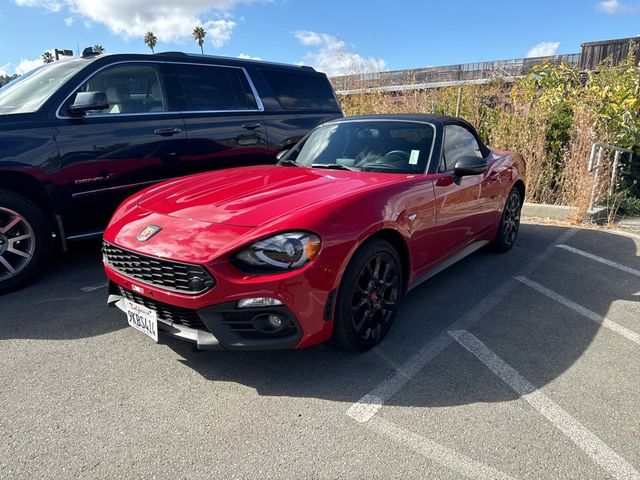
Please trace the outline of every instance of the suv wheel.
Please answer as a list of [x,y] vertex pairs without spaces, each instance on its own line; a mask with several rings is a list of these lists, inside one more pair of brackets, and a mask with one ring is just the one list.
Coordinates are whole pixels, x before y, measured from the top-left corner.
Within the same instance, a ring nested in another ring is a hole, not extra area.
[[26,281],[37,269],[50,242],[50,231],[47,220],[42,211],[25,197],[6,190],[0,189],[0,292],[16,287]]

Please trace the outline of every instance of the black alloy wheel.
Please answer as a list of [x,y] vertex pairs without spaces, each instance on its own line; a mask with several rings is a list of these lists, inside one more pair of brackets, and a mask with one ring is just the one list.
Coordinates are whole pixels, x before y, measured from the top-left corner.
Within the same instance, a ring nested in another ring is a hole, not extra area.
[[522,205],[522,201],[520,191],[514,186],[507,198],[498,229],[493,245],[499,252],[505,252],[511,249],[515,243],[519,229]]
[[381,240],[374,240],[357,251],[345,272],[338,294],[334,324],[334,341],[339,347],[354,351],[365,351],[378,344],[387,334],[393,322],[398,306],[403,294],[403,280],[400,260],[396,251],[389,243]]

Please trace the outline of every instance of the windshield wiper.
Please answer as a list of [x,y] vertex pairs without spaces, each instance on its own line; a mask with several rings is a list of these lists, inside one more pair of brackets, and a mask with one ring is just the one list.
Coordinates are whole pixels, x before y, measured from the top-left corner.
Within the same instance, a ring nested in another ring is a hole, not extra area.
[[357,169],[352,167],[351,167],[341,164],[333,163],[335,164],[317,164],[315,163],[310,166],[313,168],[320,168],[331,169],[342,170],[357,171]]
[[282,165],[291,166],[300,167],[300,165],[294,161],[292,160],[281,160],[276,164],[278,165]]

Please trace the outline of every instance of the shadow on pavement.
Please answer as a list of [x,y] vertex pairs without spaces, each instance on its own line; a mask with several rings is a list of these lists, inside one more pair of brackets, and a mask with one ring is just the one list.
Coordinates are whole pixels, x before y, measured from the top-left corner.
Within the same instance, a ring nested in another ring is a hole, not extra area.
[[[395,369],[435,338],[489,294],[520,271],[568,229],[564,227],[528,224],[523,226],[516,248],[504,255],[483,251],[471,256],[412,291],[404,302],[392,330],[381,346],[364,354],[347,353],[323,346],[297,351],[253,352],[199,352],[190,344],[170,339],[164,342],[183,358],[183,363],[210,381],[236,382],[254,388],[260,395],[316,398],[353,403],[394,373]],[[524,285],[519,285],[471,329],[491,348],[536,386],[541,387],[558,377],[583,355],[600,329],[600,325],[535,292]],[[513,400],[518,396],[497,380],[480,362],[454,342],[413,379],[423,386],[413,395],[396,394],[386,404],[410,406],[440,406]],[[579,292],[596,281],[599,294],[590,296],[586,307],[604,317],[614,302],[620,300],[639,302],[637,278],[618,282],[623,273],[581,257],[574,258],[554,249],[552,255],[531,274],[553,267],[548,274]],[[630,238],[603,231],[578,230],[567,242],[603,257],[615,251],[612,260],[627,264],[640,263],[635,242]],[[584,268],[601,271],[598,279],[584,277]]]
[[[37,279],[22,288],[0,296],[0,339],[42,339],[59,340],[80,339],[105,334],[125,327],[118,315],[106,306],[106,279],[102,267],[100,248],[101,244],[99,240],[74,243],[68,254],[64,254],[54,249],[48,254],[52,257]],[[83,288],[93,289],[87,293]]]

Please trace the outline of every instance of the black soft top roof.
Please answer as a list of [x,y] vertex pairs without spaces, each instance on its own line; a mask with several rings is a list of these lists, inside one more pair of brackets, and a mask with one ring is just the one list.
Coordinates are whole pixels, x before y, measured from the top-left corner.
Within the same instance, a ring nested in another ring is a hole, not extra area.
[[377,121],[386,120],[392,121],[396,120],[432,123],[439,132],[442,139],[443,138],[444,126],[451,124],[458,124],[467,127],[475,136],[484,157],[490,154],[491,150],[483,143],[474,127],[467,121],[462,118],[458,117],[434,114],[424,114],[412,113],[410,114],[386,114],[368,115],[348,117],[333,120],[326,123],[343,123],[351,121],[373,120]]

